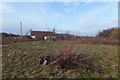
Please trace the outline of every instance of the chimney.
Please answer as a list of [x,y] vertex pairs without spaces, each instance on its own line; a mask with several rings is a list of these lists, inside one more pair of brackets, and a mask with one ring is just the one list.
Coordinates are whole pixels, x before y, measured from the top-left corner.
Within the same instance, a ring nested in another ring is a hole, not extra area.
[[31,37],[32,28],[30,26],[30,35]]
[[22,22],[20,22],[20,32],[22,38]]
[[55,33],[55,26],[53,29],[53,33]]

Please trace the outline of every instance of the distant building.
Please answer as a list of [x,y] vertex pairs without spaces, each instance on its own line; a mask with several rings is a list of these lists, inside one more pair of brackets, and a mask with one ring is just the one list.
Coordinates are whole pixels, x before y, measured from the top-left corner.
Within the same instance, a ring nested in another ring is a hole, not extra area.
[[52,39],[56,38],[56,34],[54,32],[46,31],[31,31],[31,38],[35,39],[39,39],[43,40]]
[[54,31],[32,31],[31,29],[30,33],[31,31],[31,38],[39,40],[51,40],[49,39],[56,40],[68,40],[73,37],[75,36],[73,35],[67,34],[63,34],[55,33],[55,29],[52,30]]

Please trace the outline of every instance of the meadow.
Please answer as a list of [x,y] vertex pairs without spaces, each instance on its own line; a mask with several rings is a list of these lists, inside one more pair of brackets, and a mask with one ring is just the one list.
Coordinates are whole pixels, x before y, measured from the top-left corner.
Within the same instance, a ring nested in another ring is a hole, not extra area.
[[[112,78],[118,78],[118,46],[116,45],[95,44],[83,44],[72,42],[56,42],[38,41],[31,41],[33,42],[28,42],[16,43],[4,45],[2,47],[2,77],[5,78],[16,78],[14,77],[21,78]],[[38,58],[41,56],[53,55],[57,54],[66,53],[73,53],[73,52],[77,54],[87,54],[91,56],[94,60],[91,62],[90,63],[94,64],[96,66],[100,67],[103,72],[101,73],[94,71],[89,70],[85,71],[81,70],[82,69],[78,67],[73,69],[61,69],[57,70],[53,67],[55,66],[46,65],[43,65],[39,63]]]

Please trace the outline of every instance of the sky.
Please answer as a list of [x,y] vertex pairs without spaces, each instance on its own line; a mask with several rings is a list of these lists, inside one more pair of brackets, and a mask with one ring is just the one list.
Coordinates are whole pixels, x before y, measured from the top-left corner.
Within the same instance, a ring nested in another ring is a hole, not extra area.
[[55,28],[57,33],[69,33],[77,35],[82,35],[93,36],[97,34],[104,29],[106,29],[114,27],[118,27],[118,3],[116,2],[5,2],[0,4],[2,4],[2,13],[0,16],[2,16],[2,28],[1,32],[5,32],[9,33],[20,34],[20,22],[22,22],[23,30],[23,34],[26,34],[29,30],[30,28],[35,31],[52,31],[54,27]]

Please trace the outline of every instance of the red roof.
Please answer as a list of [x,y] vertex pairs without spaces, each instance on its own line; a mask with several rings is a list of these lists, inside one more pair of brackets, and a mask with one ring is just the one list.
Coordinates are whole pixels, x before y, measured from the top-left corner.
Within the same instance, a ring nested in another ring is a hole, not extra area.
[[34,36],[55,36],[55,33],[54,32],[46,31],[31,31],[31,35]]

